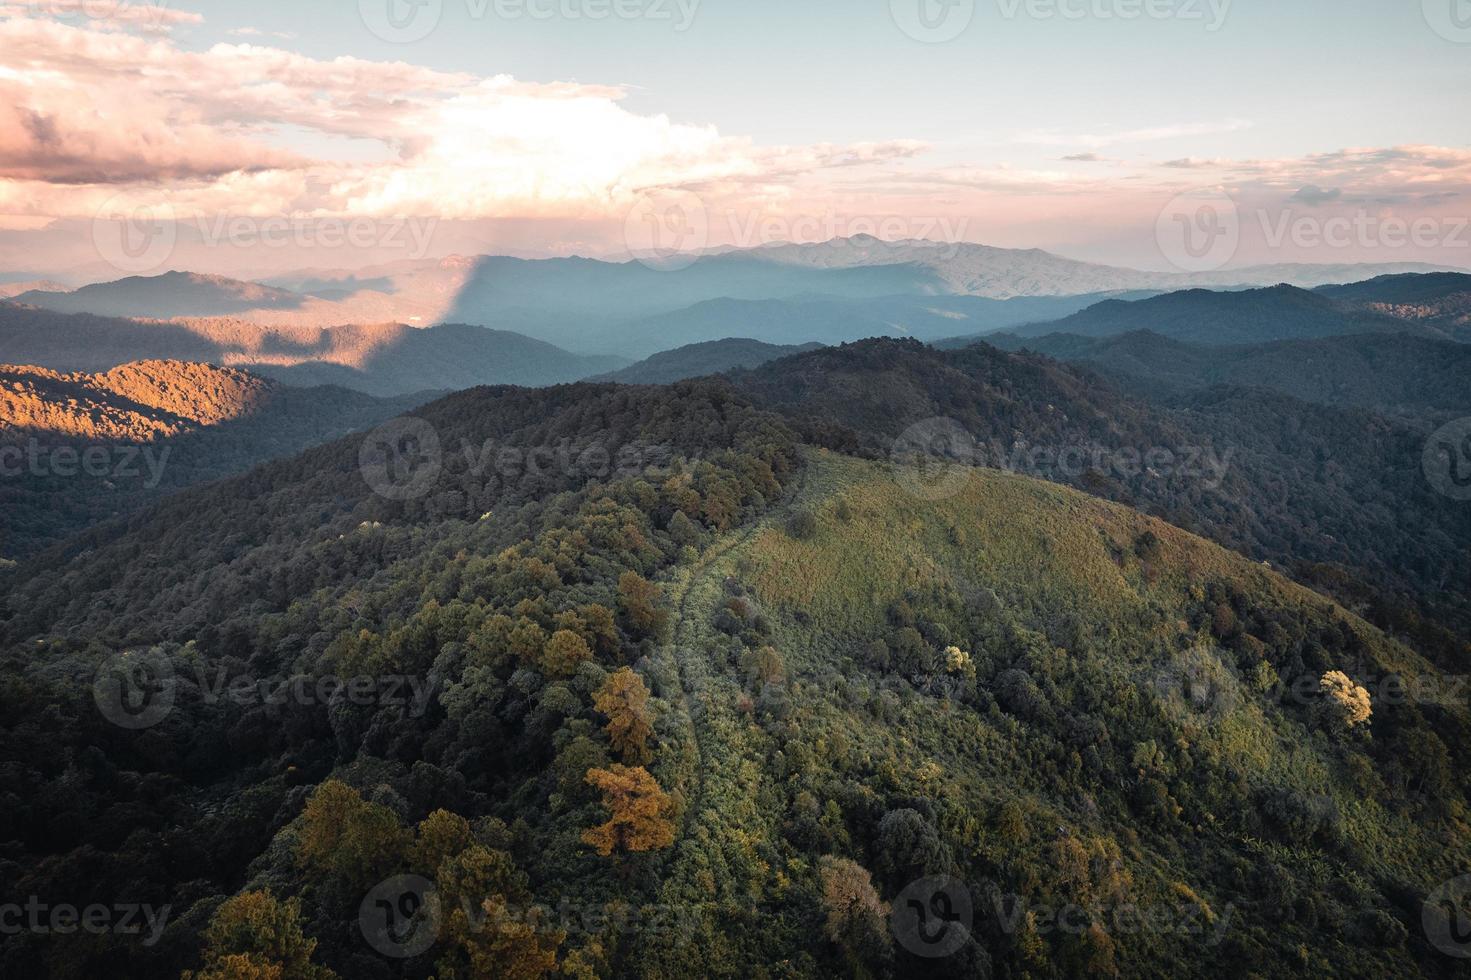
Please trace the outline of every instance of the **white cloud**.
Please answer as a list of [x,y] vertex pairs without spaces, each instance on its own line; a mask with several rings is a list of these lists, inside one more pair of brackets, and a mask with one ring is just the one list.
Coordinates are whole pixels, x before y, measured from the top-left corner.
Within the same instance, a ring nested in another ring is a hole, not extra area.
[[[202,52],[183,51],[168,40],[85,29],[36,17],[0,22],[0,40],[8,54],[0,74],[0,166],[0,204],[34,215],[85,216],[99,198],[98,185],[147,199],[165,186],[174,209],[191,213],[225,205],[234,212],[355,215],[434,214],[448,218],[519,216],[561,217],[621,213],[644,188],[695,187],[716,196],[740,187],[783,185],[817,172],[867,166],[918,154],[925,144],[903,140],[836,145],[770,146],[699,125],[628,111],[620,87],[571,83],[531,83],[504,76],[485,77],[344,57],[326,61],[251,43],[219,44]],[[335,140],[379,145],[381,152],[330,153]]]

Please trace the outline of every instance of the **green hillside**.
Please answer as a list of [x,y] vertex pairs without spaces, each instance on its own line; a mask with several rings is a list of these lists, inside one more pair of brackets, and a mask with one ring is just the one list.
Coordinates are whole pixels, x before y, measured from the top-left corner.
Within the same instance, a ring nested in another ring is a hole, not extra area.
[[[1402,709],[1376,707],[1372,737],[1345,737],[1278,689],[1334,669],[1373,675],[1433,676],[1428,663],[1349,614],[1271,572],[1172,527],[1051,484],[977,469],[953,497],[919,502],[887,467],[823,453],[810,468],[796,510],[816,517],[811,535],[794,536],[779,516],[684,574],[678,653],[686,687],[703,691],[693,740],[718,747],[697,792],[723,791],[698,820],[703,847],[679,847],[661,895],[687,901],[698,893],[698,869],[733,865],[732,841],[784,838],[787,866],[733,884],[767,901],[740,920],[746,945],[774,953],[762,924],[791,914],[771,880],[798,876],[817,852],[847,855],[876,872],[880,895],[890,899],[914,876],[943,870],[968,883],[977,904],[976,932],[998,975],[1067,973],[1112,962],[1125,975],[1276,975],[1282,966],[1341,976],[1405,975],[1425,953],[1391,924],[1417,911],[1404,897],[1429,889],[1471,858],[1463,842],[1449,849],[1443,832],[1465,818],[1460,805],[1407,800],[1402,792],[1424,778],[1406,768],[1423,740],[1444,763],[1435,735]],[[1017,895],[1039,911],[1090,898],[1107,918],[1124,905],[1175,911],[1198,904],[1204,937],[1175,930],[1130,934],[1008,934],[995,901]],[[928,855],[946,855],[949,867],[905,865],[886,850],[885,817],[902,809],[921,813]],[[698,618],[751,604],[759,623],[732,636]],[[975,671],[945,669],[942,650],[964,649]],[[751,656],[758,643],[776,649],[775,667]],[[1191,682],[1209,688],[1205,704],[1188,698]],[[898,967],[923,964],[897,949]],[[719,975],[718,959],[697,964]]]

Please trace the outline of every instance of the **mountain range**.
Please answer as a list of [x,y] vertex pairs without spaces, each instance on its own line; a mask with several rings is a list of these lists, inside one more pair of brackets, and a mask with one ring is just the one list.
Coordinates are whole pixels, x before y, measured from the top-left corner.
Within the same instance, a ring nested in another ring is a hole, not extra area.
[[[353,271],[307,270],[252,283],[178,271],[87,286],[70,292],[42,289],[19,292],[16,302],[57,311],[159,318],[231,317],[266,326],[304,328],[396,321],[415,326],[466,323],[524,334],[571,351],[638,358],[682,344],[742,335],[772,343],[841,342],[879,333],[935,338],[1011,327],[1066,315],[1109,295],[1162,292],[1192,287],[1231,289],[1282,283],[1315,286],[1388,273],[1422,272],[1436,268],[1422,265],[1258,267],[1199,275],[1155,273],[1080,262],[1042,251],[920,241],[885,242],[865,235],[815,244],[791,244],[720,251],[668,269],[632,260],[616,262],[576,257],[533,260],[498,256],[408,260]],[[967,318],[944,329],[943,319],[953,313]],[[839,327],[844,318],[857,321],[861,333]],[[729,329],[736,318],[750,321],[748,329]],[[659,330],[683,331],[661,342]],[[1016,300],[1047,299],[1032,308]],[[988,303],[942,302],[963,299],[992,300]],[[716,322],[726,331],[710,336]]]

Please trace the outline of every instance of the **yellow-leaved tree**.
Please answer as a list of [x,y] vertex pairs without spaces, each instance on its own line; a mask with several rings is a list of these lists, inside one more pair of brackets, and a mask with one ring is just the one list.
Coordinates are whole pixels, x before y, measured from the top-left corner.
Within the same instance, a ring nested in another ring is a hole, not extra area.
[[624,667],[609,676],[594,696],[594,703],[597,710],[609,718],[605,729],[613,748],[622,758],[625,764],[642,765],[650,761],[648,742],[652,735],[652,726],[647,704],[649,692],[641,677],[630,668]]
[[204,933],[204,968],[197,972],[184,970],[181,980],[336,980],[337,974],[326,967],[311,962],[310,958],[318,942],[303,935],[300,919],[300,900],[294,898],[282,903],[267,891],[248,891],[229,898],[217,909]]

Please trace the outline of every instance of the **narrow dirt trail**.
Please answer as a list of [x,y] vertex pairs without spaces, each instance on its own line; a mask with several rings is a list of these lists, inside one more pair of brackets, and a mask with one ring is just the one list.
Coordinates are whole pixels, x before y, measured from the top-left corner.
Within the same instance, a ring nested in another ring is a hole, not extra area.
[[721,976],[728,967],[711,953],[722,946],[716,935],[754,928],[756,900],[766,889],[770,869],[752,855],[755,842],[773,840],[781,814],[760,805],[765,751],[737,704],[746,687],[728,668],[724,654],[709,649],[713,617],[725,596],[724,577],[734,572],[740,553],[765,529],[781,526],[793,509],[808,502],[810,468],[816,463],[808,456],[798,475],[795,490],[761,519],[712,546],[682,576],[667,584],[676,613],[672,642],[655,657],[660,674],[675,681],[662,693],[674,718],[662,737],[679,739],[679,756],[671,765],[680,778],[665,788],[684,793],[684,813],[673,848],[662,866],[657,890],[659,904],[689,912],[697,928],[649,938],[646,965],[680,963],[682,975]]

